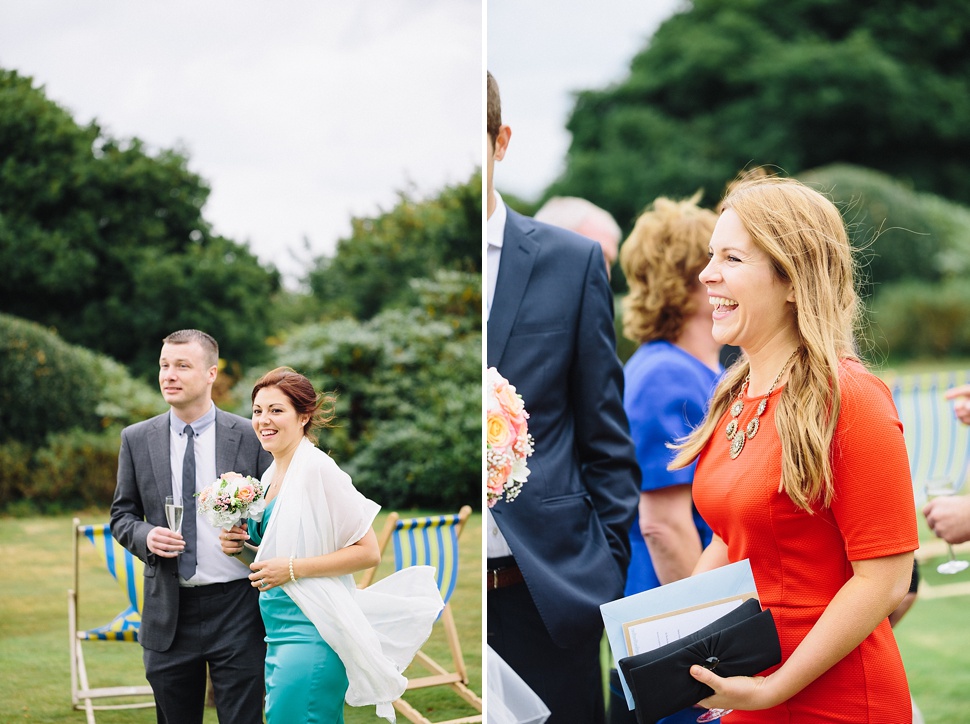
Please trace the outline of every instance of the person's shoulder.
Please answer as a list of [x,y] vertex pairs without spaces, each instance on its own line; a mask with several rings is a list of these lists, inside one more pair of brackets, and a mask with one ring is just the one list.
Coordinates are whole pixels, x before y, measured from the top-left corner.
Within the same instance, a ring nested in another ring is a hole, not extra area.
[[168,424],[169,415],[169,411],[167,411],[155,416],[132,424],[125,427],[122,431],[121,435],[130,439],[139,437],[160,424]]
[[595,241],[572,231],[536,220],[518,213],[508,207],[508,215],[507,228],[510,226],[532,239],[544,249],[560,254],[580,255],[584,257],[588,256],[598,245]]
[[624,368],[626,384],[644,394],[659,398],[667,396],[683,397],[685,389],[695,386],[692,382],[697,374],[697,368],[687,356],[666,340],[656,340],[641,345],[630,358]]
[[231,427],[237,427],[252,428],[252,422],[250,419],[234,413],[228,412],[216,407],[216,420],[217,424],[225,425]]
[[[699,371],[708,369],[702,363],[667,340],[655,340],[641,345],[628,360],[627,366],[638,373],[651,375],[656,382],[662,384],[668,383],[681,384],[685,381],[685,377],[691,378],[697,375]],[[711,377],[717,376],[715,371],[709,371]]]
[[840,386],[844,387],[851,394],[857,391],[884,390],[888,393],[888,388],[882,380],[868,369],[859,360],[852,358],[845,358],[840,361],[838,371]]
[[840,361],[838,372],[841,402],[843,412],[870,411],[879,408],[887,404],[892,405],[892,394],[886,384],[856,359],[847,358]]

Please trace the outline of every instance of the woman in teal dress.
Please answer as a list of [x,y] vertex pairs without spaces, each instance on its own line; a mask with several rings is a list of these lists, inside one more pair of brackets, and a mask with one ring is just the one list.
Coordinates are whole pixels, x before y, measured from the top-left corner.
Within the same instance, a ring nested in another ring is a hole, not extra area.
[[[261,591],[259,599],[260,609],[266,628],[267,651],[265,665],[266,709],[268,722],[343,722],[344,697],[348,687],[346,671],[335,652],[322,638],[313,624],[280,586]],[[276,499],[267,505],[260,522],[250,521],[248,528],[251,543],[258,546],[267,527]]]
[[[330,457],[315,447],[314,429],[325,425],[332,417],[332,398],[317,395],[308,379],[289,368],[279,368],[264,375],[253,388],[253,426],[263,446],[275,459],[262,478],[267,506],[259,520],[249,520],[247,530],[237,526],[222,534],[222,550],[231,556],[256,549],[250,579],[260,592],[260,608],[266,630],[266,716],[269,724],[343,722],[343,702],[357,706],[375,704],[379,715],[394,721],[392,702],[404,692],[407,682],[401,673],[430,634],[431,627],[443,605],[431,567],[419,566],[404,569],[358,592],[352,574],[379,564],[380,554],[372,523],[380,506],[361,495]],[[259,548],[243,547],[246,539]]]

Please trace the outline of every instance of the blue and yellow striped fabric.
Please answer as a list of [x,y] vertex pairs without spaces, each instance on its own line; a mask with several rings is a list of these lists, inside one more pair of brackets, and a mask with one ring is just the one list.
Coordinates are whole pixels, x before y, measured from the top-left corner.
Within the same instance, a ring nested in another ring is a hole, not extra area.
[[144,564],[114,539],[107,524],[79,526],[78,533],[84,535],[94,546],[106,567],[125,593],[129,603],[128,608],[121,612],[109,623],[90,630],[78,632],[78,638],[85,640],[102,640],[137,641],[140,624],[140,613],[143,603],[143,580]]
[[956,371],[912,374],[888,380],[899,417],[903,424],[904,437],[910,462],[915,496],[918,504],[925,499],[923,487],[929,480],[951,479],[960,490],[970,471],[970,427],[959,422],[953,411],[953,404],[943,397],[948,389],[970,382],[970,370]]
[[429,565],[436,568],[437,583],[444,602],[448,602],[456,587],[459,561],[458,534],[460,516],[456,514],[416,518],[398,519],[393,534],[395,570],[414,565]]

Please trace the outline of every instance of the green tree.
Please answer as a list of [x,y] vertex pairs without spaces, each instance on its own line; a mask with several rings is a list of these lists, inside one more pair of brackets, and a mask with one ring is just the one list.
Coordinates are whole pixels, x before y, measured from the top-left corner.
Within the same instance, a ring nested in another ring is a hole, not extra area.
[[360,319],[369,319],[384,308],[413,306],[418,300],[408,281],[415,278],[432,278],[437,270],[446,269],[469,273],[481,273],[481,198],[482,178],[480,169],[474,172],[468,182],[447,187],[431,199],[417,200],[402,192],[395,207],[372,218],[354,218],[350,237],[339,240],[335,255],[319,257],[307,280],[312,293],[329,316],[344,314]]
[[638,213],[658,195],[686,196],[703,187],[706,203],[713,204],[740,169],[755,165],[776,165],[789,175],[837,161],[881,170],[926,191],[970,203],[970,55],[965,50],[970,39],[970,4],[933,0],[922,4],[880,0],[862,3],[849,0],[746,0],[727,3],[720,0],[695,0],[688,9],[668,19],[631,63],[628,77],[611,87],[579,93],[567,125],[573,136],[564,173],[543,195],[566,194],[583,196],[611,211],[623,227],[630,228]]
[[56,328],[64,339],[101,351],[147,375],[154,366],[161,338],[176,328],[198,326],[220,339],[224,358],[253,364],[264,354],[270,319],[263,312],[265,301],[280,285],[277,270],[262,266],[245,246],[215,235],[201,213],[210,191],[203,180],[189,169],[186,155],[170,149],[151,154],[138,139],[120,140],[110,137],[94,122],[82,127],[28,78],[13,71],[0,70],[0,266],[5,272],[5,283],[0,290],[0,310]]
[[970,272],[970,209],[932,194],[916,192],[888,175],[870,170],[841,164],[805,171],[798,177],[824,193],[835,202],[845,219],[851,242],[856,252],[857,276],[864,297],[879,295],[887,284],[906,280],[936,283],[952,279],[964,280]]
[[[431,279],[412,280],[409,286],[419,302],[415,307],[386,309],[368,320],[340,319],[297,327],[275,353],[276,364],[290,366],[308,376],[318,390],[334,391],[338,399],[335,426],[322,432],[320,444],[353,478],[357,488],[387,506],[451,507],[478,501],[481,496],[482,352],[480,275],[441,270]],[[248,402],[253,379],[246,379],[237,387],[242,411]]]

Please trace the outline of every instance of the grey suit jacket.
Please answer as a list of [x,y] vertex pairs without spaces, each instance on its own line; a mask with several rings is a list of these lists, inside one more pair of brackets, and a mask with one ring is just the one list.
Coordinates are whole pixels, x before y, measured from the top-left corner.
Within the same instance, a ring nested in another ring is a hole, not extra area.
[[[155,526],[167,526],[164,510],[164,498],[172,493],[172,475],[170,457],[170,423],[169,412],[125,428],[121,434],[117,485],[111,508],[110,526],[113,534],[121,544],[145,563],[144,603],[139,639],[144,648],[165,652],[173,641],[178,621],[179,591],[177,559],[157,557],[147,547],[147,535]],[[248,419],[216,409],[216,474],[232,471],[245,475],[260,477],[273,459],[263,449]]]

